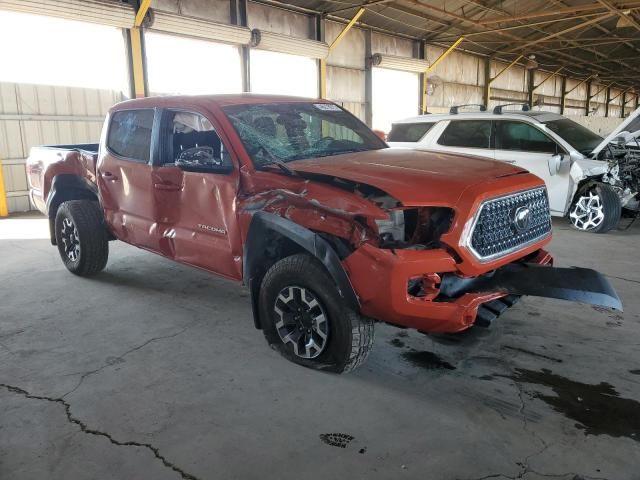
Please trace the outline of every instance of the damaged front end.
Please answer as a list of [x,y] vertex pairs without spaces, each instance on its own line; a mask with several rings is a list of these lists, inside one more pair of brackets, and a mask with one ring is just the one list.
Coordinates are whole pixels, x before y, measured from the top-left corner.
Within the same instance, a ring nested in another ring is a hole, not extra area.
[[[621,303],[608,281],[599,273],[585,269],[558,269],[551,266],[553,258],[541,248],[550,240],[550,221],[546,191],[533,176],[529,180],[508,178],[496,180],[492,197],[482,193],[482,186],[472,188],[454,205],[408,205],[375,187],[334,177],[308,174],[301,178],[290,178],[288,188],[275,188],[243,199],[240,205],[241,212],[252,219],[246,250],[253,253],[254,259],[245,259],[245,280],[257,285],[270,263],[264,259],[276,259],[301,247],[321,261],[330,273],[344,299],[364,315],[388,323],[429,333],[450,333],[462,331],[476,325],[487,326],[523,295],[549,297],[622,309]],[[530,215],[529,224],[516,228],[512,222],[525,208]],[[528,187],[514,192],[514,185]]]

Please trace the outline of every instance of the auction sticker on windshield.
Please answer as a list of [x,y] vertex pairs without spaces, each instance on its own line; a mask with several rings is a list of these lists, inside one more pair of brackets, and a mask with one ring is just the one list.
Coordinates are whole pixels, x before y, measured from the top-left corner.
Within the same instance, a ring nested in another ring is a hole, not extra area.
[[336,105],[327,103],[322,103],[320,104],[313,104],[315,108],[316,108],[323,111],[341,111],[341,108]]

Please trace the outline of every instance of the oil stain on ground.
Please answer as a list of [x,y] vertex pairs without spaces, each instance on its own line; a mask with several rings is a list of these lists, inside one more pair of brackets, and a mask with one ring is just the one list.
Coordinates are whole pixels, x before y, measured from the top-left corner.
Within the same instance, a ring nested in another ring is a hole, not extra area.
[[355,438],[349,434],[339,433],[326,433],[319,436],[323,443],[332,446],[340,448],[346,448],[349,443]]
[[439,370],[443,369],[450,370],[454,370],[457,368],[434,353],[429,351],[418,351],[413,349],[402,353],[401,356],[413,365],[422,368],[429,370]]
[[577,422],[576,427],[582,429],[586,435],[608,435],[614,437],[626,437],[640,442],[640,402],[632,399],[621,398],[612,385],[604,382],[597,384],[588,384],[574,381],[553,373],[549,370],[534,371],[525,369],[516,369],[513,375],[509,376],[513,381],[544,386],[552,389],[556,396],[543,394],[538,392],[534,393],[534,397],[542,400],[551,406],[556,411]]

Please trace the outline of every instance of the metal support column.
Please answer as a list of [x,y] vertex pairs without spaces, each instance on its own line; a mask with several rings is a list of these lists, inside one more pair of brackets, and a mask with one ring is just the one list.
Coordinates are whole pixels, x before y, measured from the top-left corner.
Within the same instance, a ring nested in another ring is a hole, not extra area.
[[483,102],[486,107],[489,108],[490,96],[491,68],[492,57],[485,57],[484,62],[484,75],[483,98]]
[[609,110],[611,99],[611,88],[609,87],[607,87],[606,91],[605,110],[605,117],[609,117]]
[[[241,59],[241,70],[242,92],[251,92],[250,79],[250,48],[246,45],[239,46],[239,51]],[[247,0],[230,0],[230,19],[232,24],[240,26],[247,26]]]
[[132,83],[131,89],[134,97],[139,98],[146,97],[148,93],[148,82],[146,64],[146,58],[144,38],[144,33],[142,24],[149,9],[151,4],[151,0],[141,0],[135,17],[134,24],[129,30],[128,35],[128,53]]
[[593,81],[589,80],[586,85],[587,92],[586,93],[586,99],[584,112],[585,116],[588,116],[590,112],[591,91],[592,87],[592,82]]
[[566,89],[567,77],[563,75],[561,83],[561,90],[560,109],[560,113],[562,116],[565,112],[566,106],[566,96],[567,92]]
[[[426,112],[427,107],[425,99],[425,92],[427,72],[423,72],[419,74],[419,108],[418,112],[422,113]],[[426,45],[424,41],[419,41],[417,49],[417,55],[419,59],[426,59]]]
[[372,113],[373,103],[372,80],[372,31],[368,28],[365,32],[365,57],[366,61],[365,68],[365,122],[370,128],[372,125]]
[[4,217],[8,216],[8,211],[7,198],[4,181],[2,161],[0,159],[0,217]]
[[528,91],[528,103],[530,108],[533,108],[534,102],[535,77],[536,69],[531,69],[527,71],[527,77],[528,83],[527,87]]
[[625,110],[627,99],[626,100],[627,95],[625,90],[622,94],[622,99],[620,116],[622,118],[626,117],[625,116]]
[[[318,59],[318,69],[319,73],[318,80],[318,95],[321,99],[326,97],[326,69],[327,67],[325,59]],[[315,41],[325,42],[325,22],[323,16],[320,14],[316,14],[314,20],[315,20],[314,25]]]

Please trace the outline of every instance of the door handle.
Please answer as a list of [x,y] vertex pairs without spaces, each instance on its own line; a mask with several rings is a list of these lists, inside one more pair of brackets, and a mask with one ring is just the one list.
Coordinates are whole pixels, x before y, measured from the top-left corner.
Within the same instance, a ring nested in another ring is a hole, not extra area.
[[105,179],[110,181],[114,181],[118,180],[118,177],[110,172],[104,172],[100,175]]
[[177,191],[181,190],[182,187],[180,185],[168,183],[155,183],[153,187],[157,190],[166,191]]

